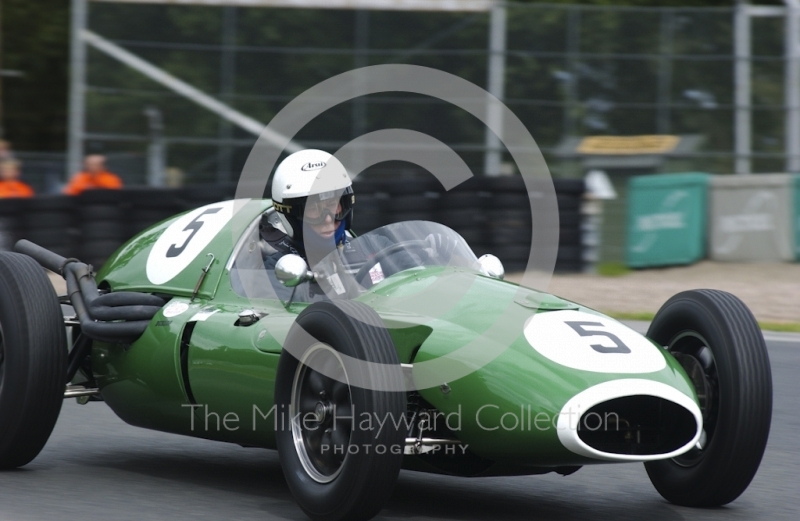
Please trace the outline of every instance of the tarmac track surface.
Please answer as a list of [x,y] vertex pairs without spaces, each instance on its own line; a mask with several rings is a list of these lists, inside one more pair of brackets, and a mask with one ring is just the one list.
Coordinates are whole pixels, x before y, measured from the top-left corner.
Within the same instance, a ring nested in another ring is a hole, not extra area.
[[[47,446],[36,460],[22,469],[0,473],[0,521],[78,519],[87,521],[160,520],[241,520],[306,519],[294,502],[283,479],[276,452],[235,446],[139,429],[124,424],[102,402],[81,406],[69,399]],[[430,520],[584,520],[595,519],[665,521],[678,520],[794,520],[800,518],[798,494],[800,479],[800,423],[797,412],[800,384],[800,336],[767,334],[773,371],[775,396],[771,438],[759,472],[747,491],[729,506],[713,509],[692,509],[673,506],[662,499],[650,484],[642,464],[587,466],[571,476],[548,475],[527,477],[463,479],[403,471],[389,503],[376,519]]]

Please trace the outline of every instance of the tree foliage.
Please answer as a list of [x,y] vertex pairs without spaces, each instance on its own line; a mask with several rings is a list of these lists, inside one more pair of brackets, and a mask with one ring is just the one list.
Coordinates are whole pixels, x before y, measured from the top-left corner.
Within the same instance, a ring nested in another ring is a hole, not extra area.
[[12,142],[14,148],[22,150],[63,150],[66,142],[66,120],[69,43],[69,0],[2,0],[2,69],[22,71],[23,77],[2,77],[3,115],[4,137]]
[[[66,142],[70,0],[2,0],[2,68],[23,71],[23,78],[2,77],[4,135],[19,150],[63,150]],[[292,96],[323,79],[354,67],[352,55],[331,53],[316,55],[239,53],[236,68],[248,74],[237,76],[235,106],[265,122]],[[219,44],[221,31],[221,8],[91,3],[92,27],[110,39]],[[283,9],[251,9],[247,21],[241,21],[237,44],[257,46],[350,48],[353,42],[353,13],[345,11],[307,11]],[[138,97],[134,109],[121,110],[120,97],[95,93],[87,97],[90,129],[144,134],[147,126],[140,110],[148,104],[160,104],[171,131],[183,135],[217,135],[217,118],[176,97]],[[452,22],[444,23],[436,13],[423,15],[397,12],[371,15],[370,45],[375,48],[414,47]],[[220,91],[219,54],[176,49],[165,51],[131,46],[131,50],[209,93],[216,94]],[[528,56],[510,56],[508,62],[507,96],[522,99],[533,91],[546,92],[552,100],[563,96],[563,84],[556,80],[561,66],[558,60]],[[646,82],[649,72],[640,66],[618,71],[611,62],[593,62],[586,85],[593,82],[620,101],[652,102],[655,86]],[[635,46],[657,52],[657,40],[630,17],[597,16],[598,34],[593,50],[625,52]],[[161,87],[92,50],[92,64],[89,71],[90,84],[164,92]],[[418,55],[401,61],[440,68],[481,84],[485,78],[485,57],[464,55]],[[556,52],[563,50],[563,35],[525,19],[509,19],[514,40]],[[583,4],[655,7],[731,7],[729,0],[583,0]],[[561,111],[552,105],[511,107],[530,121],[559,121],[542,130],[546,142],[554,143],[563,133]],[[485,49],[486,29],[484,22],[465,26],[456,37],[436,43],[436,49],[470,46]],[[727,70],[714,71],[712,66],[684,64],[674,80],[677,89],[692,89],[702,78],[729,74]],[[481,141],[473,128],[439,114],[432,107],[431,120],[439,120],[442,131],[455,141]],[[331,114],[325,118],[326,137],[349,138],[348,109],[340,114]],[[384,115],[411,124],[411,117],[396,106],[375,105],[370,107],[370,119],[379,120]],[[627,116],[609,123],[623,133],[636,123]],[[396,56],[369,55],[369,64],[396,60]],[[685,121],[707,117],[692,110],[686,114]],[[593,41],[590,30],[580,37],[586,45]],[[603,79],[604,75],[617,81],[612,87]],[[572,4],[572,0],[553,0],[549,3]],[[592,114],[575,113],[574,118],[585,119]],[[719,41],[730,39],[728,33],[719,35]],[[541,16],[561,17],[563,12]],[[727,95],[718,93],[718,102]]]

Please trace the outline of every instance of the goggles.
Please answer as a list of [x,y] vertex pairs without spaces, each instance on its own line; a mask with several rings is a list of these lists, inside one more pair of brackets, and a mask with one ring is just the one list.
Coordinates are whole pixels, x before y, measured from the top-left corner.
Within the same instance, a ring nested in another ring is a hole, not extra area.
[[352,187],[347,187],[340,196],[336,197],[340,192],[327,192],[313,195],[303,198],[288,199],[281,203],[273,203],[276,211],[293,216],[308,224],[314,225],[324,223],[329,216],[335,221],[343,221],[352,210],[355,198]]

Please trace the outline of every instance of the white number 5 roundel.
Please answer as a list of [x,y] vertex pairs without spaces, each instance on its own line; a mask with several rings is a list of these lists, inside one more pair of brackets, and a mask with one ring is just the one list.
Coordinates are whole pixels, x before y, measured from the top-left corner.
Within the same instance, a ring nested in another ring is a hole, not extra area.
[[212,240],[232,218],[235,201],[226,201],[205,206],[192,211],[179,218],[166,229],[155,243],[149,255],[146,266],[146,272],[148,279],[151,283],[159,285],[167,283],[184,270],[206,247]]
[[606,373],[648,373],[658,371],[666,367],[666,360],[660,350],[647,339],[631,329],[613,320],[587,313],[573,310],[538,313],[529,319],[525,325],[524,334],[527,340],[534,349],[547,358],[563,366],[581,370]]

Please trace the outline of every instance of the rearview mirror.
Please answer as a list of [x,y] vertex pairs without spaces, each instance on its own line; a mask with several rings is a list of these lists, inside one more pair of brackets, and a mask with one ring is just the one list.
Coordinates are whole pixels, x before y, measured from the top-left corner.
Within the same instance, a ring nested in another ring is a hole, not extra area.
[[501,280],[503,279],[505,274],[504,267],[499,258],[491,254],[484,254],[478,260],[478,269],[481,274]]
[[302,257],[294,254],[287,254],[279,259],[275,267],[275,274],[277,279],[286,287],[295,287],[303,283],[314,279],[314,274],[310,271],[306,262]]

